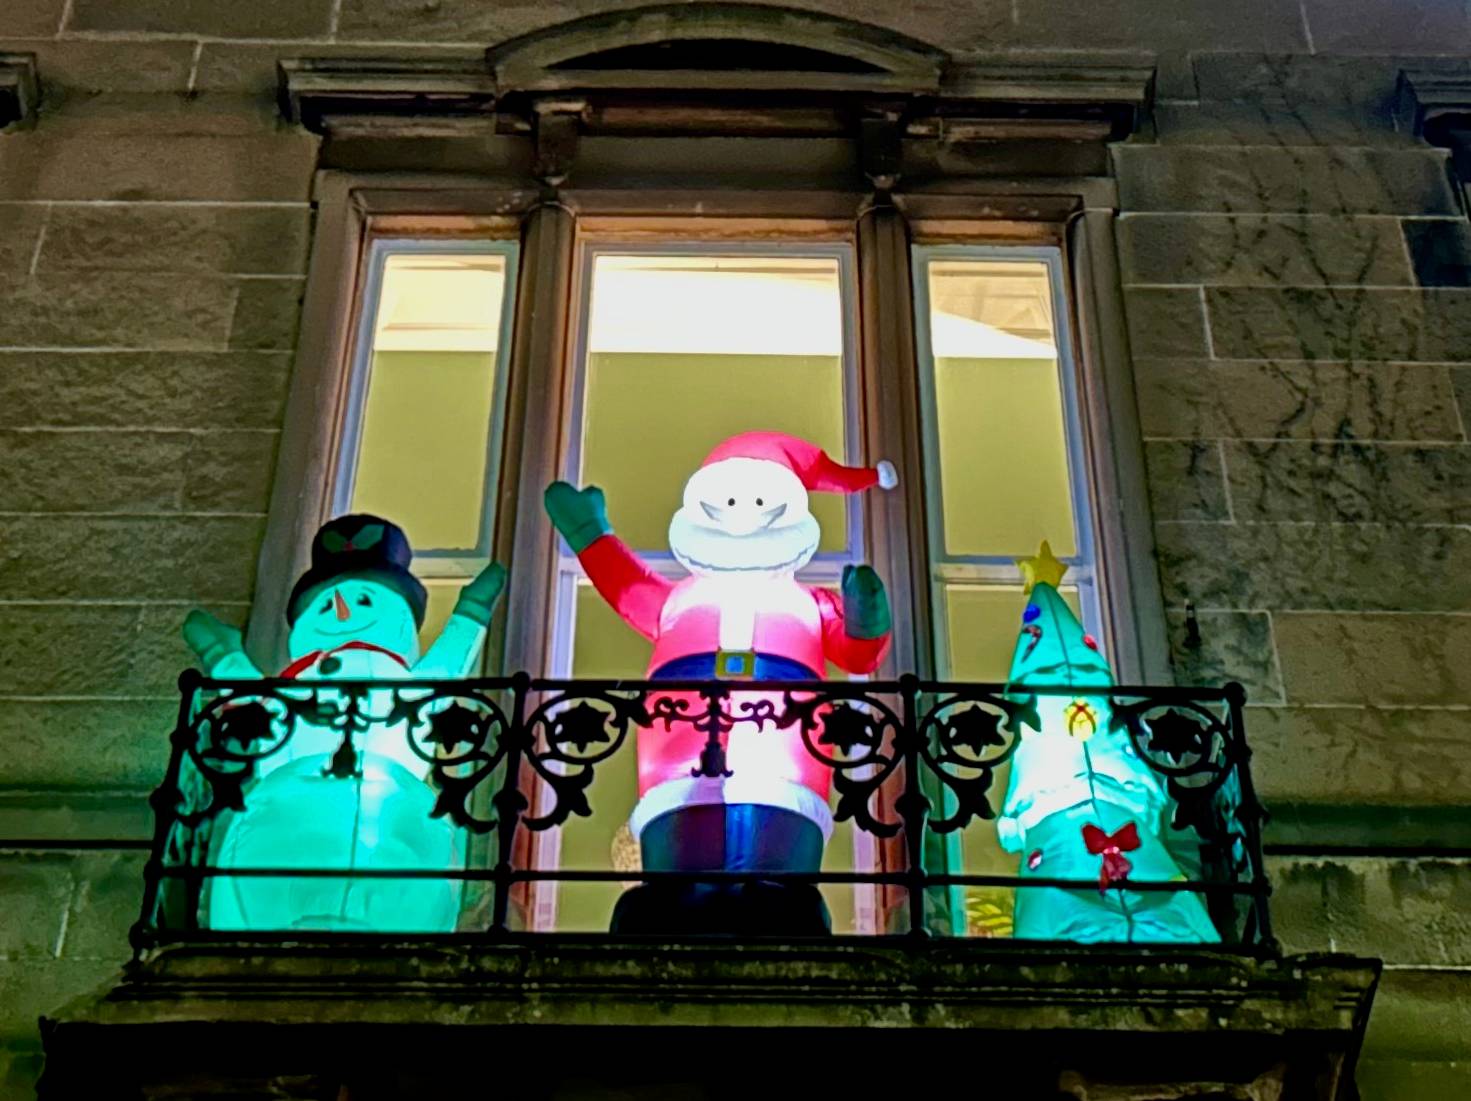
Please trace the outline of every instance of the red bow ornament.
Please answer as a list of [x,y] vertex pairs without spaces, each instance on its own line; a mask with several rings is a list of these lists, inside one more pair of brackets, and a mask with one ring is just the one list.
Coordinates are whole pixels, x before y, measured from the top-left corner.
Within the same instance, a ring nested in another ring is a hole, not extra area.
[[1123,882],[1134,866],[1122,853],[1139,849],[1142,845],[1135,822],[1130,822],[1110,836],[1098,827],[1090,824],[1082,826],[1083,838],[1089,854],[1102,855],[1102,865],[1099,882],[1100,893],[1106,892],[1111,886]]

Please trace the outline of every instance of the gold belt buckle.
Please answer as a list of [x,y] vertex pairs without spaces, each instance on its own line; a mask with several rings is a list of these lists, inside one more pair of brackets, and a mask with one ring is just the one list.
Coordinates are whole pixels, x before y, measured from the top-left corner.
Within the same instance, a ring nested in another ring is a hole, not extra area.
[[756,653],[752,650],[721,650],[716,651],[714,675],[717,679],[752,679],[755,675]]

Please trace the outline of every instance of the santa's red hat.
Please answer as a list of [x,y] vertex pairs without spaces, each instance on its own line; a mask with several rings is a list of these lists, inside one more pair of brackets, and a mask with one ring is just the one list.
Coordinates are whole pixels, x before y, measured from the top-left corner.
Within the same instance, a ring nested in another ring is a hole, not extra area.
[[736,435],[719,444],[704,460],[702,469],[723,461],[737,458],[770,461],[790,469],[809,491],[853,493],[877,486],[889,489],[897,485],[897,476],[892,464],[883,460],[873,467],[850,467],[835,461],[817,445],[782,433],[756,431]]

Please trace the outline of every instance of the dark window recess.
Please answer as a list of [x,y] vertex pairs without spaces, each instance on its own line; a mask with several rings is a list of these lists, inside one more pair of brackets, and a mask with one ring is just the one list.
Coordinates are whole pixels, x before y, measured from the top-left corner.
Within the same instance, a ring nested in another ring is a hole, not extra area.
[[1402,225],[1408,251],[1418,284],[1427,287],[1471,287],[1471,225],[1460,219],[1405,220]]
[[565,60],[547,67],[554,70],[623,70],[790,71],[864,74],[884,72],[880,67],[861,60],[807,47],[732,39],[689,39],[620,47]]

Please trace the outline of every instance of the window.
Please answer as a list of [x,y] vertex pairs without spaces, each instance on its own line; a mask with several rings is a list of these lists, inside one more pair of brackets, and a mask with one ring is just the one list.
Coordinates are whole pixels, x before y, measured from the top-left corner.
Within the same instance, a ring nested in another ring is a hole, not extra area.
[[[1095,634],[1128,656],[1124,677],[1138,674],[1130,602],[1151,585],[1152,547],[1118,534],[1119,517],[1092,507],[1097,493],[1142,501],[1142,455],[1132,458],[1127,355],[1108,323],[1120,310],[1105,276],[1112,266],[1107,145],[1130,132],[1152,74],[1114,67],[1080,82],[1078,69],[971,70],[924,43],[831,17],[783,10],[779,27],[742,6],[603,14],[493,49],[485,66],[331,59],[285,63],[283,101],[292,117],[325,135],[319,230],[292,415],[269,546],[283,575],[326,515],[351,508],[387,512],[406,527],[432,598],[426,636],[451,607],[459,584],[493,556],[511,568],[487,668],[594,677],[642,675],[650,648],[608,610],[546,520],[540,494],[556,478],[604,487],[613,528],[662,573],[678,574],[665,534],[685,479],[720,439],[754,427],[792,432],[853,463],[894,462],[900,489],[843,499],[813,495],[824,538],[802,581],[836,586],[845,563],[870,561],[885,579],[896,615],[891,669],[995,681],[1005,676],[1021,597],[1015,560],[1046,539],[1071,568],[1065,591]],[[514,859],[542,866],[606,868],[630,849],[618,832],[635,798],[632,753],[601,766],[590,797],[595,814],[533,839]],[[523,899],[526,921],[536,928],[604,929],[612,888],[541,883]],[[868,888],[827,892],[837,931],[881,932],[889,902]],[[951,842],[935,859],[978,871],[1003,858],[982,826]],[[829,866],[889,867],[882,843],[840,832],[827,847]],[[1004,931],[1004,913],[963,918],[988,899],[954,895],[939,923],[954,931]],[[273,631],[276,607],[252,613]]]

